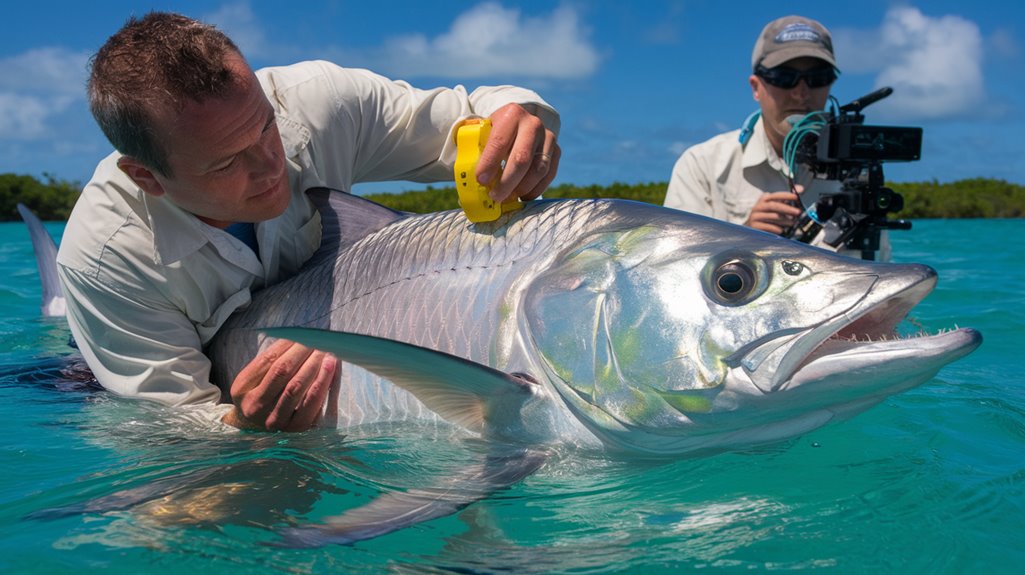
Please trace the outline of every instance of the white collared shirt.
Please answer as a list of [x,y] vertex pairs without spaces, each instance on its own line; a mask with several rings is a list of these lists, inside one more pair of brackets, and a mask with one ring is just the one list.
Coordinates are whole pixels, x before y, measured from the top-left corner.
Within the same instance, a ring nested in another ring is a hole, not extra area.
[[293,197],[286,211],[276,219],[256,224],[259,258],[242,241],[178,208],[165,197],[146,194],[117,167],[118,152],[101,161],[79,199],[65,229],[58,256],[58,270],[68,305],[68,320],[78,346],[101,385],[118,395],[139,397],[175,405],[229,400],[226,392],[231,382],[210,382],[211,362],[202,350],[234,311],[248,304],[253,291],[291,276],[317,250],[321,235],[320,217],[304,192],[318,185],[348,192],[356,182],[396,180],[450,181],[456,152],[451,132],[459,121],[469,117],[487,117],[506,103],[519,103],[540,117],[548,128],[558,133],[559,115],[534,92],[509,86],[482,87],[469,94],[461,87],[424,90],[362,70],[342,68],[328,62],[314,61],[257,71],[257,76],[276,112]]

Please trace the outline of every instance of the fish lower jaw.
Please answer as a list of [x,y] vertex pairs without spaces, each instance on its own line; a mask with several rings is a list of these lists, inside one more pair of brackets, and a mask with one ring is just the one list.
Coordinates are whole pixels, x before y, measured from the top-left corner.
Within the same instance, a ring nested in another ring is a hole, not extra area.
[[[897,326],[902,322],[913,307],[928,293],[928,289],[910,289],[864,309],[859,313],[841,315],[821,325],[804,336],[812,340],[804,342],[805,349],[810,349],[797,361],[792,363],[788,373],[777,373],[772,390],[785,386],[797,374],[808,365],[821,358],[850,350],[855,347],[897,341],[905,338],[897,334]],[[803,346],[799,344],[792,349],[794,353]],[[821,338],[817,344],[812,338]]]
[[820,385],[836,387],[842,385],[868,393],[874,388],[884,390],[888,395],[917,385],[933,377],[943,366],[968,354],[981,344],[981,333],[969,328],[961,328],[930,335],[921,334],[915,336],[883,338],[868,341],[840,338],[831,338],[824,342],[802,363],[791,377],[780,387],[780,391]]
[[[768,340],[761,346],[750,351],[751,356],[759,354],[763,348],[770,349],[774,346],[779,346],[777,350],[766,352],[766,356],[773,359],[761,359],[756,363],[757,367],[746,372],[753,385],[761,394],[770,394],[785,387],[794,374],[815,360],[835,353],[837,346],[848,346],[868,342],[890,341],[897,338],[896,327],[918,299],[897,297],[867,309],[858,315],[842,314],[799,333],[790,342],[780,345],[774,340]],[[740,365],[750,365],[745,359]],[[765,370],[774,367],[772,371]]]

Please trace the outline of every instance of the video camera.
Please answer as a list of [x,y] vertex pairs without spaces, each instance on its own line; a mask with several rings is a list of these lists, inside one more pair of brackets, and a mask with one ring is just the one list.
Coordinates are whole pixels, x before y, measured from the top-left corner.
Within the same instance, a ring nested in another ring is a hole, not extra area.
[[796,162],[806,165],[816,178],[842,181],[841,192],[821,197],[801,215],[797,223],[782,235],[807,243],[824,230],[824,242],[830,246],[861,250],[863,259],[872,260],[879,249],[881,229],[911,229],[911,223],[904,220],[889,220],[886,215],[903,209],[903,196],[884,186],[882,163],[888,161],[916,161],[920,159],[922,128],[865,125],[861,109],[892,94],[892,88],[885,87],[828,112],[819,112],[806,116],[794,124],[784,143],[784,156],[790,160],[791,174],[795,173]]

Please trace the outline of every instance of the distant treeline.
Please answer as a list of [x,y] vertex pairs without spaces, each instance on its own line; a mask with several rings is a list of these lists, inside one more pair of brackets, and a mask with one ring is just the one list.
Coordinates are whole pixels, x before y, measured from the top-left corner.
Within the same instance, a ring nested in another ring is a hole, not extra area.
[[[912,183],[887,183],[889,187],[904,197],[904,209],[892,216],[911,219],[938,218],[1025,218],[1025,186],[994,179],[976,178],[947,183],[932,182]],[[613,183],[607,186],[579,186],[568,184],[554,186],[544,193],[546,198],[621,198],[657,204],[663,204],[667,185],[666,181],[638,184]],[[458,208],[457,195],[453,186],[393,194],[389,193],[369,194],[363,197],[402,211],[424,213]]]
[[942,184],[935,181],[918,183],[890,183],[889,187],[904,197],[904,209],[896,215],[902,218],[914,219],[931,218],[1018,218],[1025,217],[1025,186],[1009,183],[1005,181],[985,178],[976,178]]
[[[543,196],[547,198],[620,198],[661,204],[665,196],[667,183],[626,184],[617,182],[607,186],[592,185],[588,186],[578,186],[570,184],[564,184],[550,187]],[[397,210],[418,213],[425,213],[459,208],[457,194],[454,187],[433,188],[429,186],[426,190],[394,193],[365,194],[364,198],[377,202]]]
[[[994,179],[976,178],[947,183],[931,182],[886,184],[904,197],[904,209],[893,216],[911,219],[938,218],[1025,218],[1025,186]],[[20,221],[16,208],[18,202],[27,204],[42,220],[66,220],[81,190],[81,183],[59,180],[47,174],[45,183],[29,175],[8,174],[0,174],[0,221]],[[554,186],[545,193],[546,198],[621,198],[657,204],[662,204],[667,182],[628,184],[618,182],[604,186],[599,185],[581,186],[566,184]],[[402,211],[424,213],[458,208],[457,197],[454,187],[449,186],[409,192],[368,194],[363,197]]]
[[18,203],[22,203],[31,209],[42,219],[48,221],[66,220],[70,214],[71,210],[81,191],[81,183],[55,179],[52,175],[44,174],[46,181],[42,182],[32,176],[3,173],[0,177],[0,221],[21,221],[16,208]]

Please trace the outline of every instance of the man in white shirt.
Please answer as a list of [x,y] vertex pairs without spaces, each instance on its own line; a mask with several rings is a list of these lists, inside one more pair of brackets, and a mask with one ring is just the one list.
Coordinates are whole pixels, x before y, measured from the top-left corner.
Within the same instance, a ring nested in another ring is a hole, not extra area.
[[367,72],[315,61],[253,72],[233,42],[215,28],[177,14],[153,13],[127,22],[94,56],[88,91],[94,117],[117,151],[101,161],[68,220],[58,257],[58,268],[68,305],[68,319],[78,346],[101,385],[114,393],[175,405],[228,403],[222,421],[241,428],[302,431],[317,424],[339,368],[335,357],[286,341],[277,341],[259,355],[231,382],[210,382],[210,361],[202,350],[233,311],[249,303],[251,292],[291,276],[313,254],[320,242],[320,217],[304,192],[314,186],[350,191],[355,182],[390,180],[441,181],[451,179],[455,155],[453,132],[462,120],[490,116],[494,128],[477,170],[478,182],[491,182],[505,159],[503,174],[491,192],[495,200],[537,198],[554,178],[559,160],[559,115],[534,92],[509,86],[480,88],[469,94],[462,88],[423,90]]
[[[803,211],[801,206],[812,206],[821,196],[840,192],[842,183],[834,180],[815,179],[804,167],[793,174],[782,158],[784,139],[792,127],[791,120],[825,108],[832,85],[838,75],[830,33],[819,22],[799,16],[788,16],[772,21],[764,27],[753,50],[749,84],[761,110],[751,116],[741,129],[722,134],[687,149],[674,165],[664,205],[781,235],[792,226]],[[883,231],[882,258],[888,260],[889,244]],[[860,250],[839,250],[847,255],[860,257]],[[815,244],[832,249],[819,239]]]

